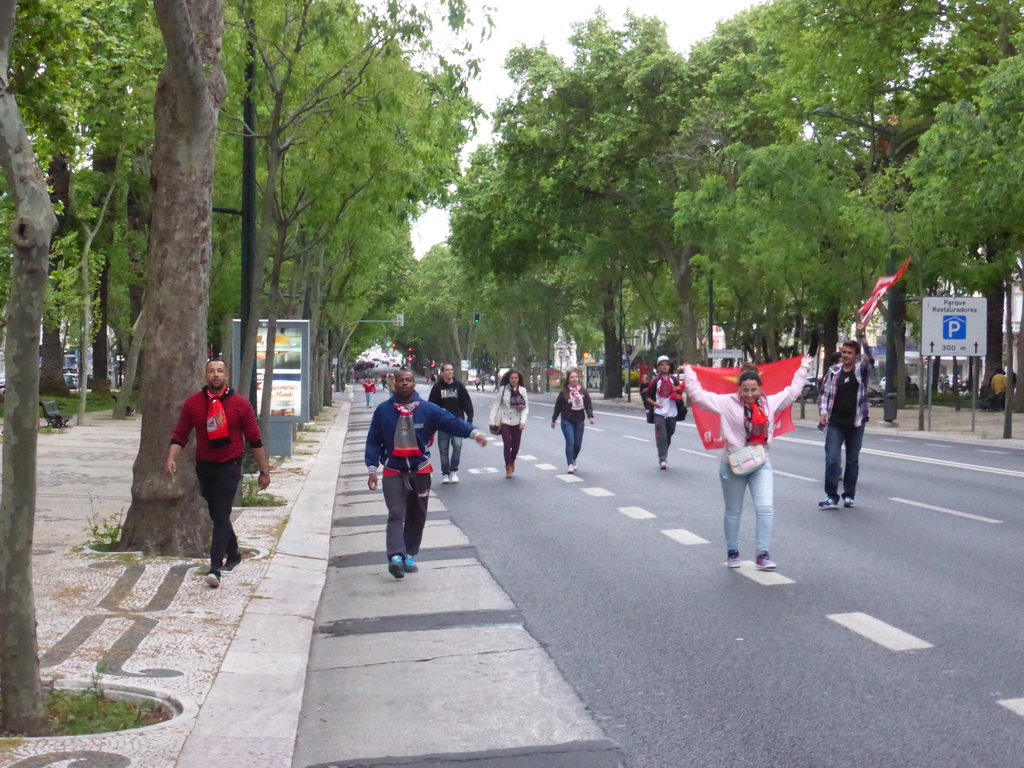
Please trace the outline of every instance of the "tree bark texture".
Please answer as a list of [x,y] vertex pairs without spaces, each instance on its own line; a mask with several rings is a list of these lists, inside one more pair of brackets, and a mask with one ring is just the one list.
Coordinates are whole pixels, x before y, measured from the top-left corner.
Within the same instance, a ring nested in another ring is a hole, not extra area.
[[16,210],[9,233],[13,252],[5,354],[7,379],[4,422],[3,481],[0,509],[0,701],[2,705],[0,724],[5,731],[33,736],[47,733],[40,678],[31,562],[36,490],[40,330],[47,282],[50,241],[57,224],[42,171],[38,165],[12,89],[7,79],[17,0],[0,0],[0,160]]
[[204,554],[210,525],[194,471],[194,437],[178,460],[178,472],[172,480],[163,471],[170,437],[186,397],[201,384],[207,345],[207,322],[212,251],[211,242],[212,189],[218,108],[225,92],[220,60],[223,20],[222,0],[153,0],[168,59],[159,77],[155,106],[155,139],[151,181],[153,190],[146,300],[146,363],[142,372],[140,402],[143,418],[139,451],[133,469],[132,499],[122,532],[121,547],[151,554],[200,557]]
[[698,250],[692,246],[684,246],[673,252],[672,257],[668,259],[673,281],[679,301],[680,321],[680,342],[683,361],[694,361],[698,360],[697,343],[697,323],[694,309],[692,277],[692,259]]
[[[59,319],[53,312],[44,314],[43,321],[44,325],[42,345],[40,351],[40,392],[45,395],[66,397],[70,395],[70,390],[63,376],[64,360],[64,345],[60,333]],[[71,202],[70,190],[71,174],[66,158],[62,155],[58,155],[50,161],[47,176],[48,184],[51,189],[50,198],[52,205],[61,204],[63,213],[57,217],[59,235],[64,235],[70,218]],[[48,272],[52,274],[59,266],[61,257],[52,254],[48,262]]]
[[615,304],[615,296],[610,287],[604,286],[602,290],[602,310],[601,324],[604,346],[604,397],[608,399],[622,398],[623,386],[623,380],[621,363],[622,355],[621,340],[617,333],[617,314]]

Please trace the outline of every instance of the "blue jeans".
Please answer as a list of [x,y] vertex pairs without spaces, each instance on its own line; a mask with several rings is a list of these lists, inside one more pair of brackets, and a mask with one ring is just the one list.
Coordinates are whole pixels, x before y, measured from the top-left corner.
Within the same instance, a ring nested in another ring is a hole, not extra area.
[[565,441],[565,446],[566,464],[569,465],[575,464],[581,449],[585,423],[584,422],[574,423],[562,417],[561,422],[561,428]]
[[366,405],[369,409],[373,404],[373,392],[365,391]]
[[[825,493],[830,497],[836,498],[840,496],[838,486],[840,478],[843,482],[843,495],[854,499],[859,472],[859,454],[862,444],[865,425],[863,423],[858,427],[839,427],[829,424],[826,430],[825,441]],[[841,448],[845,442],[846,448],[845,472],[840,464]]]
[[446,475],[458,471],[460,461],[463,438],[450,435],[442,431],[437,431],[437,438],[442,474]]
[[741,476],[733,474],[727,462],[721,462],[719,472],[725,505],[724,520],[724,528],[727,550],[739,550],[739,528],[745,491],[749,487],[756,515],[756,553],[769,551],[773,528],[773,477],[770,461],[750,474]]

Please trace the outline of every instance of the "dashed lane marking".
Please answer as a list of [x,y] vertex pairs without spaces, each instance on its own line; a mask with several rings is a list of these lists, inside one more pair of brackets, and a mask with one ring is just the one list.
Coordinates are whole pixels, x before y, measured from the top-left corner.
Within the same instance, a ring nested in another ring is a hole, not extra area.
[[954,447],[950,445],[936,444],[925,444],[926,446],[947,449]]
[[721,454],[717,453],[712,453],[704,451],[698,451],[687,449],[682,448],[678,448],[677,450],[684,453],[695,455],[703,457],[721,460]]
[[897,651],[925,649],[933,647],[933,645],[882,621],[862,612],[831,614],[827,618],[876,643],[890,650]]
[[499,472],[498,468],[490,467],[480,467],[476,468],[471,468],[467,471],[472,474],[495,473]]
[[633,519],[647,519],[657,517],[654,514],[640,507],[620,507],[617,511]]
[[816,479],[777,470],[773,468],[773,475],[778,475],[787,477],[803,481],[812,482],[817,482]]
[[546,463],[539,464],[535,464],[534,466],[539,469],[548,471],[556,469],[557,466]]
[[572,483],[583,482],[583,479],[575,475],[565,474],[559,474],[555,476],[561,480],[568,483]]
[[1024,717],[1024,698],[1019,698],[1015,699],[1007,699],[999,700],[997,703],[1007,708],[1016,714]]
[[591,496],[598,497],[607,497],[614,496],[614,493],[605,489],[597,487],[590,487],[581,489],[585,493]]
[[[1024,478],[1024,471],[1004,469],[996,467],[970,464],[948,460],[944,460],[930,457],[920,457],[902,453],[898,453],[874,449],[862,448],[861,454],[873,455],[902,460],[910,462],[929,464],[935,466],[941,466],[1012,477]],[[822,447],[824,442],[791,437],[778,437],[776,441],[799,443]]]
[[660,531],[668,537],[681,544],[688,545],[709,544],[709,541],[691,532],[684,529],[664,529]]
[[890,496],[890,500],[896,502],[947,514],[992,524],[1001,524],[1003,521],[982,516],[972,514],[915,501]]
[[995,454],[1006,455],[1010,452],[998,450],[984,449],[976,449],[980,452]]
[[586,427],[587,430],[598,432],[603,432],[606,430],[598,428],[597,428],[591,425]]
[[538,457],[531,455],[523,454],[519,454],[516,458],[528,461],[536,461]]
[[761,571],[756,568],[756,564],[752,561],[741,561],[740,569],[735,569],[740,574],[760,584],[767,586],[772,586],[796,583],[792,580],[775,571]]
[[628,435],[624,435],[625,439],[630,439],[635,441],[648,443],[651,441],[648,439],[640,438]]

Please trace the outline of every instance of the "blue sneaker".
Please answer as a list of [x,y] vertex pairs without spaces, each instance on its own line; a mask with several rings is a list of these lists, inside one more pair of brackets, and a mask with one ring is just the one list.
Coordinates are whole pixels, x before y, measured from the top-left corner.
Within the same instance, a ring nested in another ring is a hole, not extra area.
[[406,555],[404,559],[404,569],[406,573],[413,573],[418,572],[418,567],[414,559],[411,555]]
[[390,558],[388,569],[389,571],[396,579],[400,579],[404,578],[405,572],[403,559],[402,555],[395,555]]
[[832,496],[828,496],[817,504],[820,509],[838,509],[839,499]]
[[850,496],[843,496],[842,498],[843,508],[851,508],[855,506],[854,498]]

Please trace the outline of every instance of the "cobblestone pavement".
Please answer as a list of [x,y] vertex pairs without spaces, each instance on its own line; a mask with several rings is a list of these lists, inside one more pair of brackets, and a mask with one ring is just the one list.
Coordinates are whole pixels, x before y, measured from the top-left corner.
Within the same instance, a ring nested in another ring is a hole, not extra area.
[[[114,422],[109,413],[89,414],[87,424],[38,435],[38,498],[33,557],[36,610],[43,679],[60,685],[92,683],[162,693],[183,713],[167,722],[134,731],[73,737],[0,740],[0,767],[39,768],[72,765],[76,768],[174,767],[220,674],[239,625],[261,603],[273,605],[274,594],[263,595],[274,569],[288,568],[278,543],[283,531],[303,525],[296,503],[325,441],[345,429],[349,405],[346,397],[299,433],[292,458],[275,460],[271,493],[286,500],[283,506],[240,508],[232,517],[246,559],[213,590],[204,583],[206,560],[146,557],[133,553],[104,554],[88,550],[93,528],[122,519],[130,504],[131,475],[140,435],[140,417]],[[294,727],[288,740],[288,759],[279,764],[289,765]],[[315,579],[307,589],[318,597],[320,588]],[[240,764],[273,765],[257,759]],[[333,487],[322,489],[333,502]],[[304,675],[307,640],[300,670]],[[307,620],[311,627],[315,598]]]

